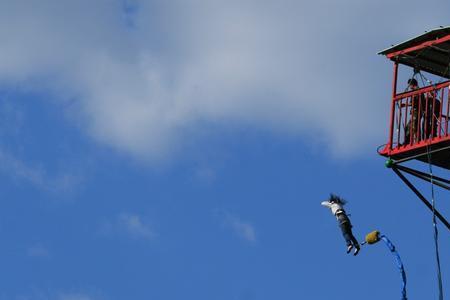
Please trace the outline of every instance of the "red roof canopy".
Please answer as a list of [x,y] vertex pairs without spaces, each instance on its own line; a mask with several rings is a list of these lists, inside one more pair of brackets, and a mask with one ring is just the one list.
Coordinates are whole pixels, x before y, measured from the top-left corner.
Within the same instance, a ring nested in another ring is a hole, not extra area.
[[450,79],[450,27],[443,27],[426,32],[423,34],[379,52],[378,54],[384,55],[393,61],[406,65],[419,70]]

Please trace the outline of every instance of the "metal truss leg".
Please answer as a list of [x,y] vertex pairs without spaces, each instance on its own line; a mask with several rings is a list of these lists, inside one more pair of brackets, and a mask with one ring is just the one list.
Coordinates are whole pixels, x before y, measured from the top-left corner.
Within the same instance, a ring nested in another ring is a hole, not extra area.
[[434,175],[432,177],[430,174],[426,173],[400,165],[396,165],[395,167],[399,170],[414,176],[428,182],[433,183],[433,184],[445,189],[450,190],[450,180],[445,179]]
[[[396,166],[393,166],[392,169],[407,186],[411,189],[426,206],[433,212],[433,208],[429,201],[422,195],[406,177],[400,172]],[[435,208],[434,210],[435,214],[442,223],[446,226],[449,231],[450,229],[450,224]]]

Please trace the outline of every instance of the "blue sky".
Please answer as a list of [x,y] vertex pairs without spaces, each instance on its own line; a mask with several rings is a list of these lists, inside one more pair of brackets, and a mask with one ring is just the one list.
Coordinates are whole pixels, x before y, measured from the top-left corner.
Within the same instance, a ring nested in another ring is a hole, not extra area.
[[[390,254],[383,244],[364,247],[357,257],[345,255],[345,245],[331,213],[319,205],[332,191],[346,198],[357,238],[362,240],[367,233],[377,228],[390,237],[400,252],[407,272],[410,299],[437,299],[437,287],[431,214],[388,168],[375,149],[386,141],[392,64],[375,53],[382,49],[448,22],[449,2],[432,0],[426,6],[440,8],[424,15],[421,1],[376,1],[264,1],[99,1],[0,0],[0,194],[0,264],[1,300],[49,300],[234,299],[239,300],[274,299],[396,299],[400,298],[400,278]],[[448,231],[441,226],[440,248],[444,287],[448,287],[450,261]],[[450,216],[446,192],[436,191],[437,206],[444,215]],[[431,194],[429,185],[418,183],[427,196]],[[446,171],[436,169],[435,173],[448,177]]]

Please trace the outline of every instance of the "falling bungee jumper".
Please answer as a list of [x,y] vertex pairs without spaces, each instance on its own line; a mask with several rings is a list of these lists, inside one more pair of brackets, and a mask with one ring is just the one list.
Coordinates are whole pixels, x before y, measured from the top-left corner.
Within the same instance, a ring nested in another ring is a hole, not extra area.
[[[346,203],[346,201],[337,195],[331,194],[328,200],[321,202],[321,205],[331,209],[331,211],[336,217],[347,245],[347,254],[354,248],[354,255],[357,255],[360,249],[360,245],[353,235],[351,223],[343,207]],[[401,300],[407,300],[406,293],[406,273],[402,262],[400,256],[392,242],[383,234],[378,231],[374,231],[366,235],[365,241],[361,245],[370,244],[374,244],[381,240],[384,242],[394,256],[396,264],[400,272],[402,281],[401,284]]]
[[331,209],[332,214],[336,216],[338,223],[343,235],[347,245],[347,254],[354,248],[354,255],[357,255],[360,249],[360,245],[356,239],[353,235],[352,230],[352,225],[348,216],[343,208],[346,203],[346,201],[337,195],[331,194],[329,199],[326,201],[324,201],[320,204]]

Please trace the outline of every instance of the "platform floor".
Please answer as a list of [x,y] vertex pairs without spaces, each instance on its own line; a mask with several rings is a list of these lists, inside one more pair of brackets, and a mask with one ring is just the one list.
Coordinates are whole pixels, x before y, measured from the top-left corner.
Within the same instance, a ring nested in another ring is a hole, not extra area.
[[[429,147],[431,159],[432,164],[446,169],[450,170],[450,140],[440,141],[441,142],[431,144]],[[402,160],[416,159],[423,162],[428,163],[427,145],[418,148],[410,149],[407,147],[398,151],[393,151],[390,155],[386,153],[382,153],[380,154],[386,157],[389,157],[395,161]]]

